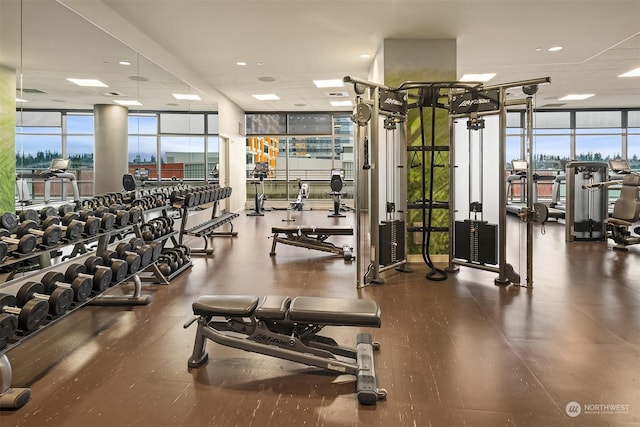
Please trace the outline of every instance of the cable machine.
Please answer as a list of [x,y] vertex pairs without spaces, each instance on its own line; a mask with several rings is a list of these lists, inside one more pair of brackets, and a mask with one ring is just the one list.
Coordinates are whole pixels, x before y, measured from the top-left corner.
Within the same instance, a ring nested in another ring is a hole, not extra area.
[[[384,283],[379,273],[391,268],[407,272],[406,212],[410,208],[422,208],[422,226],[410,228],[423,233],[423,259],[431,271],[426,277],[431,280],[443,280],[448,272],[456,272],[459,265],[497,272],[496,285],[520,284],[520,277],[506,259],[506,185],[505,181],[506,119],[507,107],[524,105],[528,118],[527,143],[528,164],[533,165],[532,138],[532,95],[536,93],[539,84],[550,83],[549,77],[484,87],[479,83],[445,82],[406,82],[395,88],[346,76],[343,81],[353,84],[356,98],[353,120],[357,125],[355,134],[354,159],[358,172],[355,177],[356,199],[356,284]],[[409,147],[413,151],[420,151],[422,159],[422,198],[408,203],[406,158],[407,146],[407,112],[413,108],[419,109],[421,145]],[[533,222],[545,222],[548,214],[546,206],[529,199],[518,215],[527,225],[527,286],[532,288],[532,242]],[[449,151],[449,201],[433,201],[433,170],[436,165],[434,161],[439,151]],[[428,256],[431,231],[449,231],[449,264],[446,270],[436,269]],[[448,109],[450,147],[435,146],[435,108]],[[430,222],[435,208],[449,209],[449,227],[432,227]],[[423,108],[431,108],[431,145],[426,144]],[[489,117],[494,132],[489,151],[484,141],[485,116]],[[527,98],[507,100],[507,89],[521,87]],[[458,138],[462,118],[466,118],[467,140]],[[468,193],[456,192],[456,181],[467,180]],[[527,170],[527,186],[534,185],[531,165]],[[489,209],[493,211],[495,224],[484,218]],[[426,156],[427,151],[430,155],[428,180]],[[386,221],[380,221],[380,211],[387,215]],[[461,145],[465,146],[466,156],[460,156]],[[401,203],[394,202],[396,190]],[[386,200],[380,201],[383,187]],[[498,200],[487,200],[492,196],[498,195]],[[385,161],[380,161],[381,152],[385,154]],[[528,188],[528,194],[533,194],[533,188]],[[369,258],[368,266],[362,261]],[[369,245],[363,245],[367,237]]]

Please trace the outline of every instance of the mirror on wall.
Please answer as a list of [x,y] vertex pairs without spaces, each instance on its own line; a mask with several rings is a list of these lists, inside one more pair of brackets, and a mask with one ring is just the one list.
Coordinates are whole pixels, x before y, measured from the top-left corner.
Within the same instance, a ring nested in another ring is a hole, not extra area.
[[[204,180],[209,176],[206,170],[212,168],[218,153],[211,153],[213,147],[217,147],[217,134],[212,136],[209,125],[200,131],[187,125],[186,131],[162,135],[161,117],[168,114],[201,116],[203,121],[210,122],[218,107],[191,87],[58,2],[46,0],[2,0],[0,7],[0,65],[9,73],[15,73],[16,91],[16,121],[15,160],[18,173],[28,177],[28,188],[36,202],[42,191],[42,186],[34,177],[50,166],[52,159],[64,157],[71,160],[70,171],[76,175],[81,197],[92,196],[96,178],[93,173],[94,150],[93,109],[96,104],[123,104],[129,110],[127,160],[130,173],[137,172],[142,184],[146,185],[178,175]],[[72,190],[62,181],[51,185],[52,195],[63,198]],[[161,172],[169,154],[174,161],[173,168],[182,169],[169,175]]]

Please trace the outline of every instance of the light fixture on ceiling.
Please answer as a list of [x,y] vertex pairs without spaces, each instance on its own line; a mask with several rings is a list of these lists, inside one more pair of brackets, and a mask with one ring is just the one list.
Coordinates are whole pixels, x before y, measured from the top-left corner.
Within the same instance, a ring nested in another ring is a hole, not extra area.
[[351,100],[344,100],[342,101],[330,101],[330,104],[334,107],[349,107],[353,105]]
[[109,87],[106,84],[96,79],[84,79],[70,78],[65,79],[77,85],[85,87]]
[[240,61],[236,62],[236,65],[241,66],[246,66],[247,64],[247,63],[243,61]]
[[139,101],[133,100],[114,100],[114,102],[124,106],[140,106],[142,105]]
[[592,97],[596,95],[594,94],[570,94],[565,96],[558,99],[560,101],[571,101],[584,100]]
[[201,100],[200,96],[196,94],[175,94],[174,92],[173,97],[179,100],[199,101]]
[[132,64],[128,61],[119,61],[119,64],[125,66],[131,65]]
[[254,94],[256,95],[251,95],[256,99],[262,101],[276,100],[280,100],[280,99],[277,95],[273,94]]
[[465,82],[487,82],[493,78],[494,76],[495,78],[496,73],[471,73],[467,74],[464,74],[460,79],[460,81]]
[[344,83],[343,80],[339,79],[329,79],[325,80],[313,80],[313,82],[317,88],[323,88],[340,87],[344,87]]
[[554,52],[562,50],[564,48],[561,46],[553,46],[555,47],[551,47],[547,50],[550,52]]
[[18,102],[24,102],[22,103],[28,102],[27,100],[19,98],[16,98],[15,101]]
[[640,77],[640,67],[639,67],[622,74],[617,77]]
[[371,57],[371,55],[366,53],[362,53],[364,54],[360,54],[359,57],[363,59],[367,59]]

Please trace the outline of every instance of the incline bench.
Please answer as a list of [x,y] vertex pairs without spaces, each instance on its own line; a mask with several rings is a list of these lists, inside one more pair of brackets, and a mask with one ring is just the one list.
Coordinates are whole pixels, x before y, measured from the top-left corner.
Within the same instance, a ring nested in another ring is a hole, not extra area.
[[196,368],[207,362],[208,356],[205,348],[207,339],[226,346],[292,361],[332,371],[356,376],[358,401],[363,404],[375,405],[378,399],[386,399],[386,390],[377,388],[373,357],[373,350],[378,350],[380,346],[367,332],[357,334],[355,349],[340,346],[331,338],[317,335],[324,326],[380,327],[380,309],[374,300],[307,297],[266,296],[262,297],[242,295],[209,295],[198,298],[192,305],[195,317],[185,324],[185,329],[196,320],[198,325],[192,354],[188,362],[189,368]]
[[353,248],[348,245],[344,245],[340,247],[326,241],[329,237],[337,235],[346,236],[353,235],[353,228],[344,226],[342,227],[326,227],[304,226],[281,226],[279,227],[272,227],[273,241],[270,256],[274,256],[276,253],[275,249],[277,243],[328,252],[338,255],[343,256],[345,260],[350,260],[354,258],[353,252]]

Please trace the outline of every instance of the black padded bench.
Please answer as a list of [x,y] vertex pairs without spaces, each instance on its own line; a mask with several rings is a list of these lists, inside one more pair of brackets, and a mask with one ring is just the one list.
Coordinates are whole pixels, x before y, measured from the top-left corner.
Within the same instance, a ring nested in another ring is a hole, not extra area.
[[185,328],[197,320],[198,325],[193,352],[188,362],[189,368],[195,368],[205,364],[209,357],[205,348],[207,339],[226,346],[280,358],[332,371],[354,375],[357,379],[357,394],[359,403],[374,405],[378,399],[386,399],[386,391],[377,387],[372,350],[378,350],[380,346],[369,333],[359,333],[356,338],[356,349],[339,346],[335,340],[318,334],[324,326],[379,327],[381,323],[381,310],[375,301],[366,299],[349,299],[299,296],[292,299],[285,296],[212,295],[199,297],[192,305],[194,313],[197,317],[185,324]]
[[339,247],[330,242],[325,241],[332,236],[349,236],[353,235],[353,228],[346,226],[320,227],[311,226],[282,226],[278,227],[272,227],[273,241],[270,256],[276,255],[275,247],[277,243],[327,252],[342,256],[346,260],[352,260],[354,256],[352,247],[345,245]]

